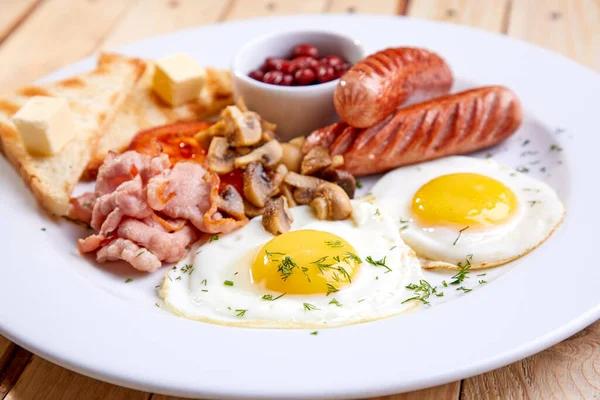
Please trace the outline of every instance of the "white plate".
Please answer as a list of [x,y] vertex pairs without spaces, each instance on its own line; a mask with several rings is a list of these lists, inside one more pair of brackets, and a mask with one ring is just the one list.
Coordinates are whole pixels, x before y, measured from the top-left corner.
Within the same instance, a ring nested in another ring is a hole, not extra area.
[[[81,233],[65,222],[55,223],[47,220],[15,173],[3,159],[0,163],[3,184],[0,213],[3,261],[0,273],[0,331],[12,340],[47,359],[78,372],[110,382],[139,389],[182,396],[288,398],[366,397],[424,388],[460,379],[500,367],[549,347],[595,321],[600,315],[600,270],[595,259],[600,225],[598,178],[600,79],[599,75],[556,54],[513,39],[460,26],[394,17],[322,15],[244,21],[192,29],[135,43],[121,49],[127,54],[153,58],[180,51],[188,52],[206,64],[228,66],[236,50],[248,39],[270,32],[299,29],[329,29],[357,37],[370,52],[389,46],[408,45],[421,46],[437,51],[446,58],[455,73],[458,88],[501,83],[515,90],[525,107],[525,122],[513,139],[493,150],[498,160],[516,166],[532,159],[520,158],[522,140],[531,140],[528,150],[537,149],[547,172],[531,171],[557,189],[568,210],[566,222],[547,243],[523,259],[502,270],[499,278],[479,289],[437,306],[371,323],[326,330],[313,337],[307,330],[264,330],[223,327],[181,319],[156,306],[154,286],[160,282],[163,271],[147,276],[133,274],[129,268],[102,268],[77,253],[74,238]],[[86,60],[52,74],[50,80],[92,68],[93,60]],[[562,153],[548,152],[551,143],[563,147]]]

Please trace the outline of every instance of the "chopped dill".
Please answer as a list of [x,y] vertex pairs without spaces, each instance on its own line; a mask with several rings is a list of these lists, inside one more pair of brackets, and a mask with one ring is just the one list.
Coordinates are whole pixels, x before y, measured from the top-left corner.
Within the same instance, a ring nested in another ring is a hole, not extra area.
[[329,283],[326,284],[327,288],[327,291],[326,296],[329,296],[331,294],[339,291],[340,290],[331,284]]
[[420,301],[424,304],[429,305],[428,298],[433,294],[437,294],[437,287],[432,286],[428,281],[421,279],[418,285],[413,283],[406,286],[406,288],[415,291],[415,296],[409,298],[400,303],[403,304],[409,301],[414,300]]
[[366,261],[370,264],[374,266],[380,266],[386,268],[387,272],[386,270],[386,273],[393,271],[386,265],[386,260],[387,256],[380,260],[375,260],[370,256],[369,255],[366,259]]
[[463,232],[470,228],[470,226],[467,226],[458,231],[460,232],[459,233],[457,237],[453,243],[453,246],[455,246],[459,240]]
[[245,313],[249,310],[245,309],[236,309],[235,312],[237,313],[236,316],[241,317],[245,315]]
[[472,256],[472,254],[468,254],[470,255],[467,255],[466,260],[464,265],[461,264],[463,263],[458,263],[460,270],[453,276],[450,278],[454,280],[450,282],[450,284],[455,285],[461,283],[465,280],[463,279],[468,279],[468,276],[467,276],[470,272]]
[[338,307],[342,307],[342,305],[339,301],[334,298],[328,303],[331,304],[336,305]]
[[270,294],[263,295],[262,298],[264,300],[270,301],[274,301],[284,296],[287,293],[282,293],[282,294],[276,297],[274,297]]

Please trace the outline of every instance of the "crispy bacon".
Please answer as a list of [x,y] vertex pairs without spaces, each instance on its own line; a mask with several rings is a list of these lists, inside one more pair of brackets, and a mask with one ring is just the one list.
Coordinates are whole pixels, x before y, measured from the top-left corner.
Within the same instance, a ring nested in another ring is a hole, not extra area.
[[[208,171],[199,163],[186,161],[176,163],[169,169],[170,160],[164,153],[154,157],[133,151],[129,151],[120,155],[110,154],[99,170],[95,191],[73,200],[73,215],[81,215],[99,232],[77,242],[81,253],[97,252],[97,259],[101,262],[121,259],[130,263],[133,267],[142,271],[152,271],[159,267],[161,262],[175,262],[182,258],[188,245],[199,237],[199,232],[210,233],[228,233],[246,224],[248,220],[243,212],[230,215],[219,210],[219,204],[223,205],[223,199],[219,199],[220,179],[218,175]],[[235,190],[232,185],[227,187],[229,191]],[[139,257],[135,254],[144,254],[150,253]]]

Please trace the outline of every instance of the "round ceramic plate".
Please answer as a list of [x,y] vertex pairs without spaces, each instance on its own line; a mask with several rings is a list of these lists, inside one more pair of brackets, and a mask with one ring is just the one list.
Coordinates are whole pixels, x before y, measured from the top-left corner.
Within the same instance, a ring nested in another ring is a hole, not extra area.
[[[525,107],[525,123],[509,141],[489,151],[493,158],[515,167],[527,165],[530,174],[553,185],[568,209],[565,222],[549,241],[523,259],[496,270],[489,284],[439,305],[426,307],[385,320],[320,331],[315,337],[307,330],[266,330],[225,327],[181,319],[159,306],[155,288],[165,271],[149,275],[134,274],[130,268],[102,267],[78,255],[74,239],[83,233],[67,222],[53,222],[42,213],[13,169],[2,158],[0,168],[4,189],[0,192],[3,258],[0,273],[0,331],[10,339],[41,356],[70,369],[106,381],[147,391],[197,397],[297,398],[366,397],[425,388],[489,371],[547,348],[594,322],[600,315],[600,271],[592,257],[600,224],[597,156],[600,143],[597,118],[600,107],[600,75],[554,53],[502,36],[454,25],[394,17],[323,15],[245,21],[197,28],[137,42],[119,49],[126,54],[152,58],[178,52],[187,52],[206,65],[228,67],[235,53],[248,39],[270,32],[325,28],[355,37],[371,52],[389,46],[418,45],[438,52],[449,62],[457,79],[454,90],[491,84],[504,84],[516,92]],[[61,70],[46,79],[60,78],[92,68],[94,60],[89,59]]]

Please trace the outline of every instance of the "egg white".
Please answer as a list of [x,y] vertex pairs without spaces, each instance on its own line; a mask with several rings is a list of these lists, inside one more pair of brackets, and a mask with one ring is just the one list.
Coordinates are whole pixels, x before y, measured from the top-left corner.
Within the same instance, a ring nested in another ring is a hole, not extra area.
[[[372,193],[377,197],[381,208],[391,215],[400,230],[403,240],[421,257],[424,268],[442,268],[458,269],[460,264],[465,265],[468,254],[473,256],[470,261],[472,269],[488,268],[506,263],[522,256],[534,249],[547,239],[560,224],[565,214],[565,209],[554,190],[546,184],[489,159],[479,159],[461,156],[454,156],[416,165],[393,170],[380,179],[372,189]],[[463,172],[485,175],[503,183],[513,191],[519,202],[518,211],[507,222],[492,228],[460,230],[441,226],[437,227],[424,227],[412,218],[411,206],[413,197],[420,187],[433,179],[444,175]]]
[[[352,283],[329,295],[296,295],[288,294],[274,301],[263,300],[262,295],[271,294],[274,299],[280,293],[270,292],[252,284],[250,272],[254,256],[273,236],[261,227],[261,217],[254,218],[244,227],[232,233],[193,249],[188,256],[167,273],[159,293],[171,310],[186,318],[225,325],[278,328],[330,327],[373,320],[392,316],[414,306],[414,302],[402,302],[415,294],[404,287],[409,283],[418,282],[421,277],[420,264],[414,252],[404,244],[392,219],[380,210],[377,205],[365,200],[353,200],[353,219],[341,221],[321,221],[316,219],[311,209],[305,205],[290,209],[294,218],[291,230],[309,229],[330,232],[344,239],[353,247],[363,261],[353,278]],[[365,261],[367,255],[378,261],[384,257],[391,272],[380,266],[373,266]],[[305,310],[304,302],[314,306],[315,310]],[[234,286],[225,286],[224,281],[232,281]],[[341,306],[331,303],[334,297]]]

